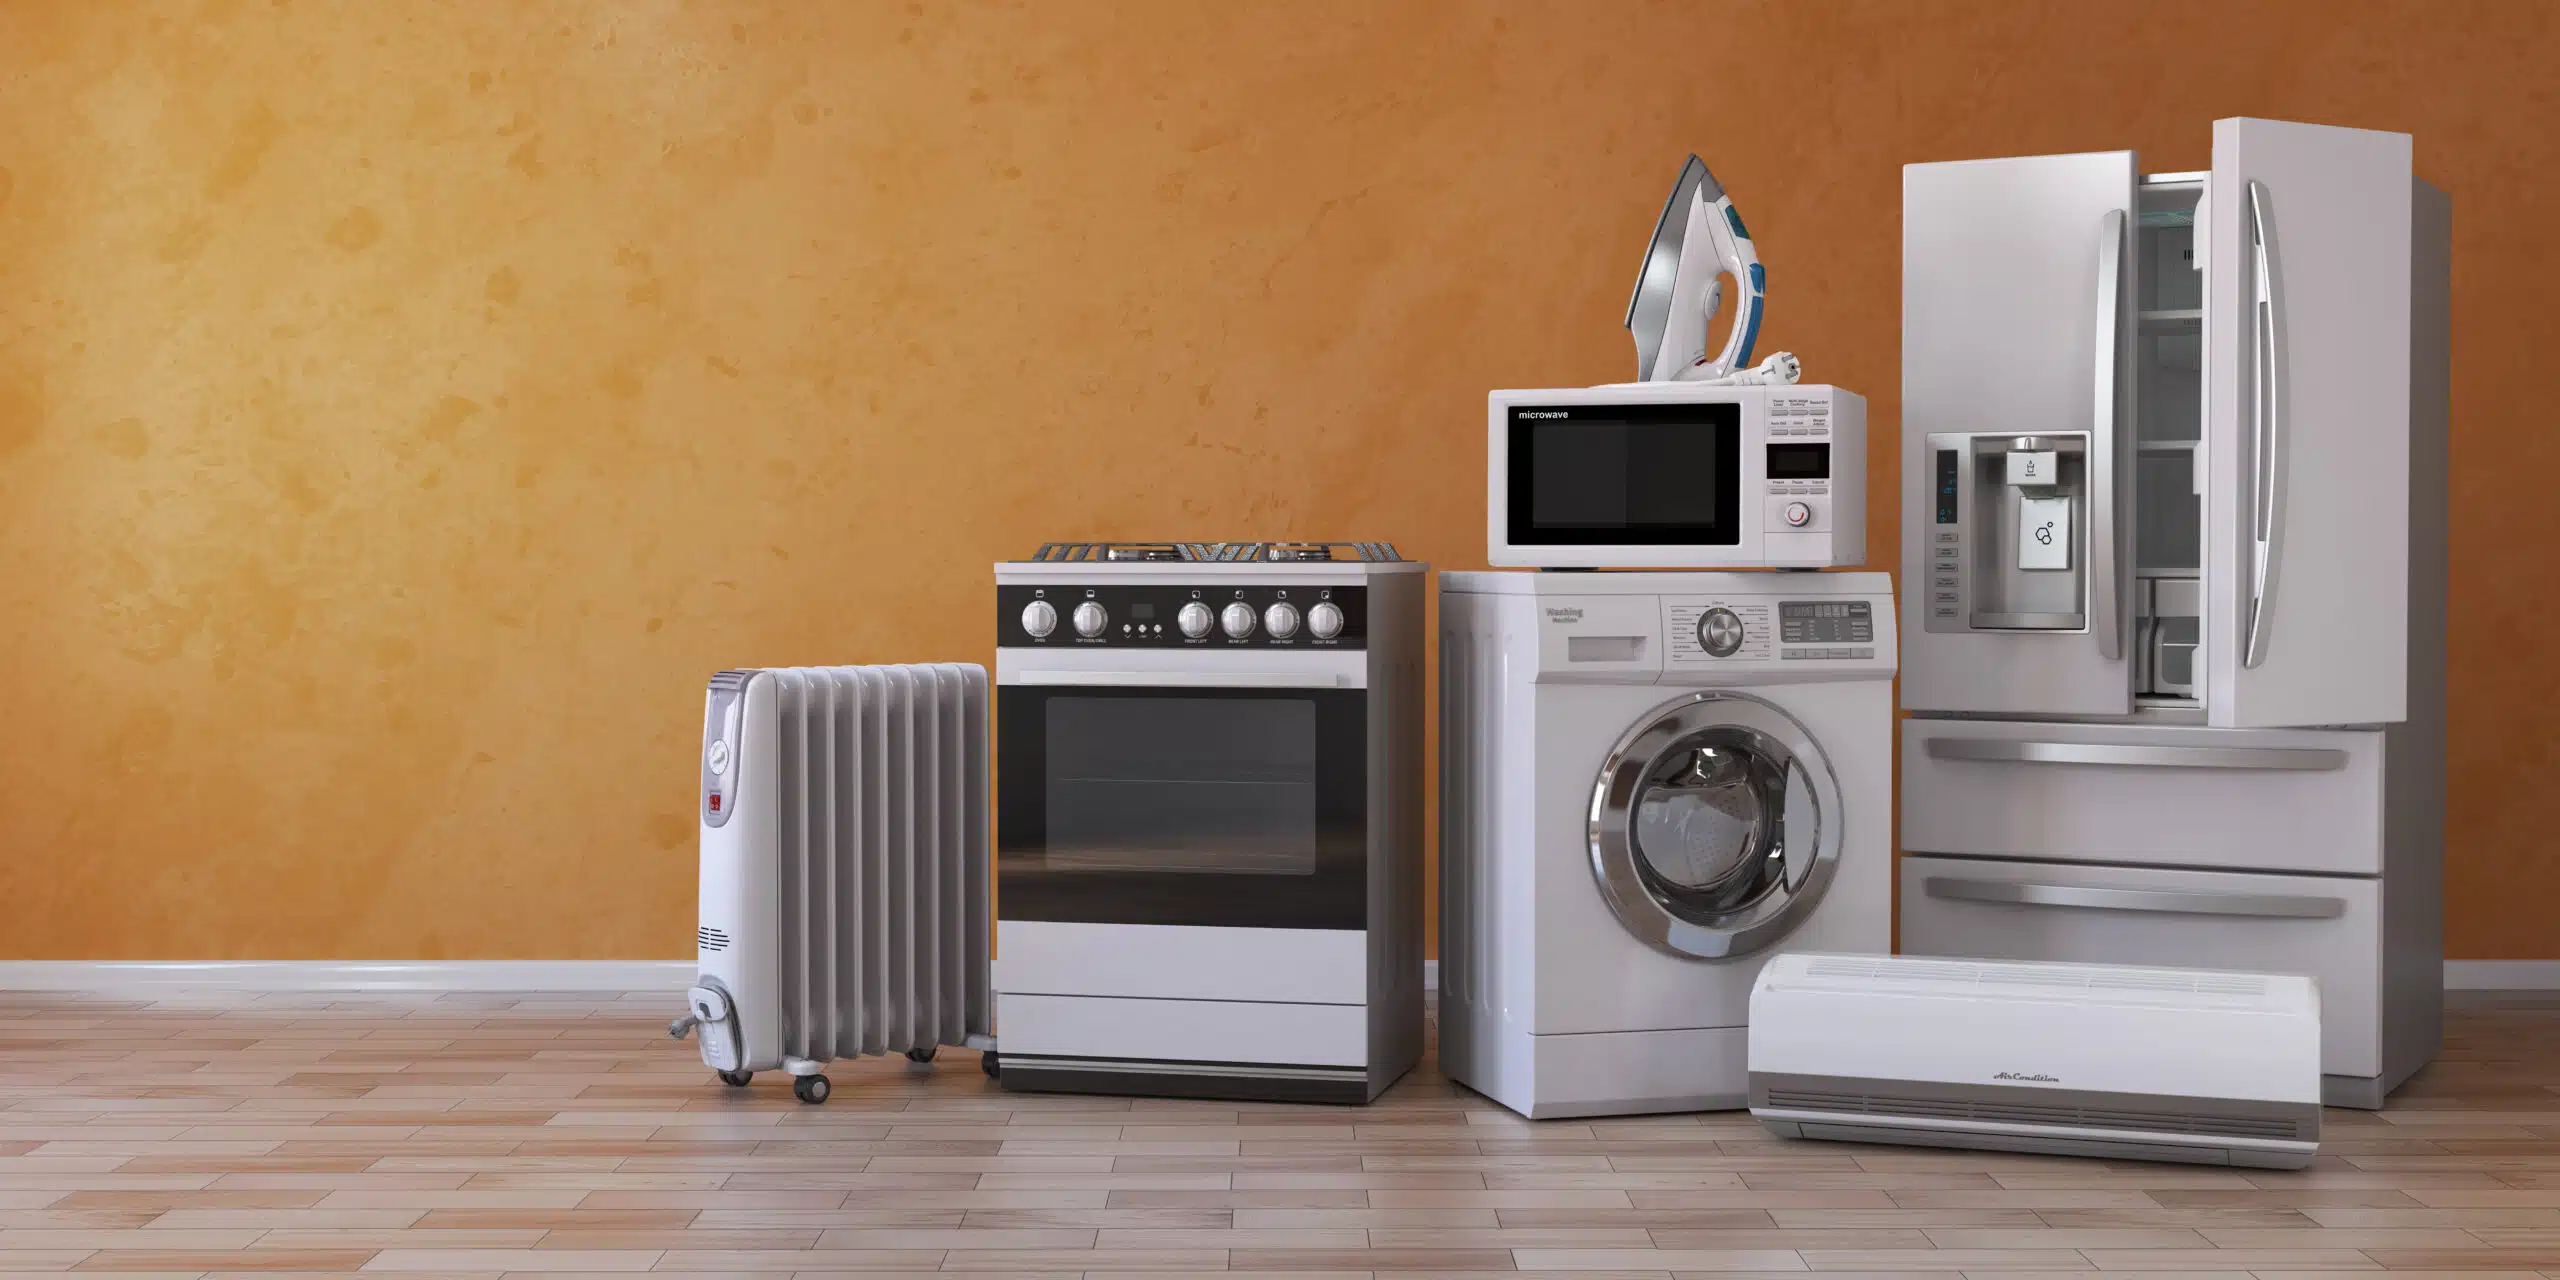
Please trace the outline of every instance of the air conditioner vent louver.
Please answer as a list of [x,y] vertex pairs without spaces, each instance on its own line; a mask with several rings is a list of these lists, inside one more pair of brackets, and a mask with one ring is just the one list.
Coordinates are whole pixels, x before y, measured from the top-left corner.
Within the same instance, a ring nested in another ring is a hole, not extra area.
[[2316,1139],[2316,1133],[2305,1135],[2290,1121],[2239,1116],[2218,1116],[2145,1109],[1900,1097],[1881,1095],[1770,1089],[1756,1106],[1780,1110],[1920,1118],[2031,1126],[2046,1126],[2281,1140]]
[[698,949],[705,951],[725,951],[731,943],[726,932],[703,925],[697,929]]

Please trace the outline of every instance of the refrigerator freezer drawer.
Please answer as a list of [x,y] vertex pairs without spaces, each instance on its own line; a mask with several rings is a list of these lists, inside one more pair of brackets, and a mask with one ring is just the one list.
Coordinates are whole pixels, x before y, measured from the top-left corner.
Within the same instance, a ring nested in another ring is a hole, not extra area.
[[1907,856],[1901,862],[1900,946],[1903,954],[2222,969],[2312,975],[2322,997],[2323,1073],[2331,1076],[2374,1077],[2382,1073],[2380,1033],[2381,883],[2370,879],[2171,870]]
[[2378,874],[2382,867],[2383,735],[2376,731],[2239,731],[2193,728],[1908,719],[1903,723],[1901,848],[1909,852],[2123,862],[2254,871]]

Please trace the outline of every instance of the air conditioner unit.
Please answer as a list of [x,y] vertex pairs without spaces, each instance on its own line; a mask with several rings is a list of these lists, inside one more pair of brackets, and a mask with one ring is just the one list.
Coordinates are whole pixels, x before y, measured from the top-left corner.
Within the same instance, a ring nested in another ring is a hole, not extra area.
[[2321,1119],[2320,1002],[2310,977],[2117,966],[1983,962],[1799,953],[1776,956],[1760,972],[1751,997],[1747,1053],[1750,1109],[1766,1128],[1784,1137],[2276,1168],[2304,1168],[2316,1153]]

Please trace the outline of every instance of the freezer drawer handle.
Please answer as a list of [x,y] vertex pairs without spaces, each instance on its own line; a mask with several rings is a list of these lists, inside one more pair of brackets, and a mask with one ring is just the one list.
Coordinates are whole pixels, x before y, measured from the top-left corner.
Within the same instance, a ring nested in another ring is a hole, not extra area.
[[2328,748],[2171,746],[2041,741],[2017,741],[1941,737],[1925,739],[1925,751],[1931,758],[1967,761],[2286,771],[2332,771],[2344,768],[2349,758],[2346,751]]
[[1923,889],[1929,897],[1945,900],[2158,913],[2304,919],[2331,919],[2343,916],[2348,904],[2341,898],[2308,896],[2129,889],[1957,878],[1926,876]]

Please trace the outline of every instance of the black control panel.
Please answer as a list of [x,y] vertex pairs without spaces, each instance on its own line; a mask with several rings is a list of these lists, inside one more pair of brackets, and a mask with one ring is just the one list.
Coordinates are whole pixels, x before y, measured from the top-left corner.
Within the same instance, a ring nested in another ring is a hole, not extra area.
[[[1256,584],[1156,585],[1062,583],[1042,586],[999,584],[999,647],[1034,648],[1058,647],[1210,649],[1360,649],[1366,646],[1366,588],[1359,586],[1277,586]],[[1194,628],[1206,627],[1196,636],[1185,629],[1186,609]],[[1247,611],[1251,614],[1250,627],[1235,627]],[[1084,624],[1099,624],[1089,635]]]
[[1959,457],[1957,450],[1943,449],[1935,451],[1935,524],[1952,525],[1958,523]]
[[1781,642],[1787,644],[1871,644],[1875,640],[1871,602],[1862,601],[1786,601],[1779,604]]

